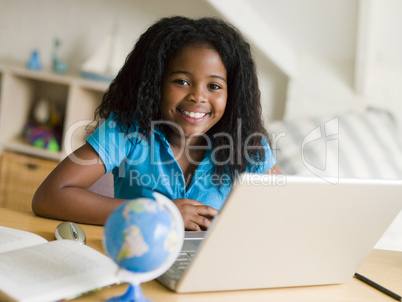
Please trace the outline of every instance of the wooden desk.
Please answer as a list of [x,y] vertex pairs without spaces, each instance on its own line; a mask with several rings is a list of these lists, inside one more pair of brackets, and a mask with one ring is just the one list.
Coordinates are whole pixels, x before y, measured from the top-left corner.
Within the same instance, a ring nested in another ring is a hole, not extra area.
[[[199,302],[212,301],[227,302],[248,301],[257,302],[276,301],[320,302],[331,301],[335,302],[350,301],[363,301],[367,302],[396,301],[391,298],[372,288],[353,277],[349,282],[339,285],[318,286],[289,288],[253,290],[225,292],[189,294],[176,294],[167,289],[156,281],[149,282],[142,284],[143,293],[149,299],[155,302]],[[373,250],[358,271],[360,273],[402,296],[402,253],[398,252],[379,250]],[[0,225],[10,227],[35,233],[50,241],[54,239],[54,230],[60,221],[37,217],[31,212],[23,212],[0,208]],[[121,294],[126,290],[126,285],[117,285],[76,299],[72,301],[103,301],[113,296]],[[102,243],[103,227],[88,225],[81,225],[87,235],[87,244],[103,253]]]

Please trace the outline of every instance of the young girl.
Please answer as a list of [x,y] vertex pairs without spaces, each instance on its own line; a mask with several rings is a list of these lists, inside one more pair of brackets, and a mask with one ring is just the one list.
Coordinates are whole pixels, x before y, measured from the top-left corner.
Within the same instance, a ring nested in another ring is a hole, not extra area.
[[[218,19],[206,18],[195,20],[182,17],[163,18],[150,27],[139,39],[119,73],[104,96],[101,104],[96,113],[104,121],[87,140],[85,144],[60,163],[37,190],[32,203],[33,211],[41,216],[92,224],[103,224],[110,213],[120,204],[129,199],[140,197],[152,197],[152,192],[156,191],[170,198],[180,210],[187,230],[206,230],[228,196],[234,179],[242,172],[261,173],[276,173],[275,160],[268,144],[267,134],[262,122],[259,87],[256,72],[249,45],[235,28]],[[92,184],[108,171],[113,171],[115,198],[105,197],[87,190]]]

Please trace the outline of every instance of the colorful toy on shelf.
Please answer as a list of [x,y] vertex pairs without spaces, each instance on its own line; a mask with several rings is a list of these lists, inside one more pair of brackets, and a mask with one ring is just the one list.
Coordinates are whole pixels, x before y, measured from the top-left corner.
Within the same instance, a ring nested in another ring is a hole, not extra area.
[[55,39],[54,44],[53,54],[52,61],[52,68],[55,73],[63,74],[68,72],[68,67],[67,63],[63,61],[58,58],[58,51],[60,47],[61,43],[59,39]]
[[60,152],[60,138],[57,132],[53,129],[46,126],[42,126],[34,122],[27,122],[24,127],[23,133],[24,133],[26,138],[31,145],[37,148],[44,149],[53,152]]
[[62,123],[61,114],[56,110],[54,102],[52,102],[45,98],[41,98],[36,102],[31,114],[29,121],[25,125],[23,131],[23,135],[31,145],[37,148],[45,149],[52,152],[59,152],[61,144],[61,127]]
[[33,70],[40,70],[42,69],[42,65],[39,57],[39,53],[36,49],[32,51],[31,56],[28,62],[27,63],[27,68]]

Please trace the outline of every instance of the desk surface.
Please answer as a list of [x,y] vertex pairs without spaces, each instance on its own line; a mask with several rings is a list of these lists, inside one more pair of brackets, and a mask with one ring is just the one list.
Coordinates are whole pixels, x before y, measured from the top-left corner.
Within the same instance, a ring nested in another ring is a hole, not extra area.
[[[339,285],[317,286],[273,289],[269,289],[193,294],[176,294],[167,289],[156,281],[147,282],[141,285],[145,297],[155,302],[161,301],[165,302],[176,301],[194,302],[215,301],[224,302],[251,301],[255,302],[262,301],[278,301],[319,302],[332,301],[336,302],[347,301],[363,301],[367,302],[396,301],[356,279],[352,278],[349,282]],[[358,272],[402,296],[402,252],[380,250],[374,250],[359,268]],[[37,234],[50,241],[54,239],[54,230],[60,221],[38,217],[30,212],[23,212],[0,208],[0,225],[27,231]],[[71,301],[103,301],[113,296],[122,294],[126,290],[126,285],[118,285],[98,291]],[[99,251],[103,252],[102,244],[103,226],[81,225],[86,233],[87,237],[87,244]]]

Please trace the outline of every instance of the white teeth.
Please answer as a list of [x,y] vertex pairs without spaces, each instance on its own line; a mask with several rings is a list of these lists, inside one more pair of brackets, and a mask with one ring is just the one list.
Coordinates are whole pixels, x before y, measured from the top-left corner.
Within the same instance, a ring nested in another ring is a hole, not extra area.
[[205,116],[207,114],[205,113],[199,113],[184,111],[185,110],[181,111],[187,116],[191,117],[192,118],[201,118]]

